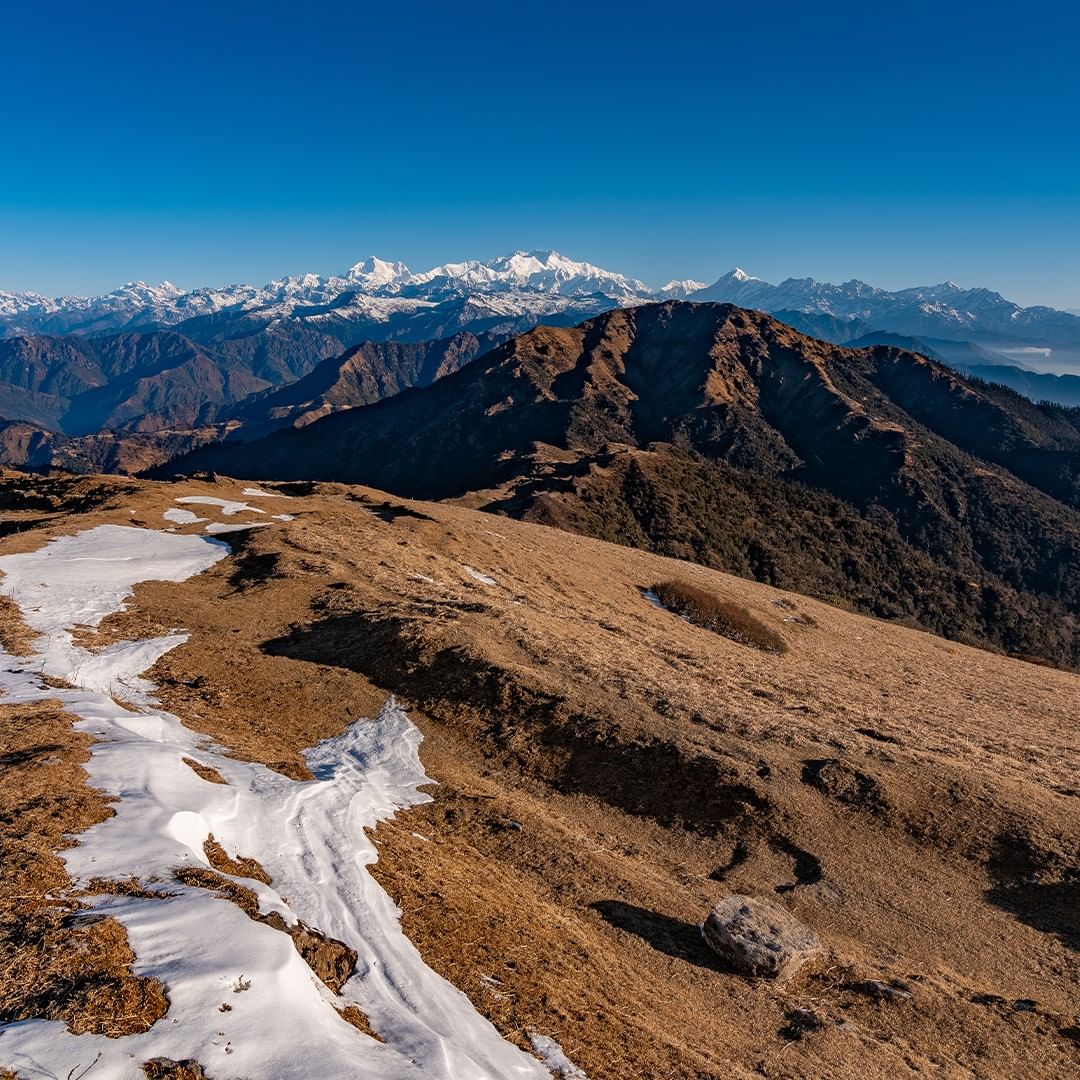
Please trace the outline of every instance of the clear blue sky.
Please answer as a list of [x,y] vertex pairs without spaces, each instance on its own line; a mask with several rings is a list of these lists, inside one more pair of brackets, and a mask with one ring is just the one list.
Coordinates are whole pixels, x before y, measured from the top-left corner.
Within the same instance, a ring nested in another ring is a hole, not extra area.
[[265,280],[288,272],[335,272],[372,252],[423,269],[440,261],[551,247],[659,283],[677,275],[711,280],[735,264],[774,280],[788,275],[864,279],[890,288],[950,279],[993,287],[1022,302],[1080,307],[1080,101],[1075,67],[1080,25],[1076,5],[1040,3],[795,3],[416,3],[63,3],[9,5],[0,30],[0,84],[4,103],[0,158],[0,288],[61,292],[102,292],[130,279],[171,279],[181,285]]

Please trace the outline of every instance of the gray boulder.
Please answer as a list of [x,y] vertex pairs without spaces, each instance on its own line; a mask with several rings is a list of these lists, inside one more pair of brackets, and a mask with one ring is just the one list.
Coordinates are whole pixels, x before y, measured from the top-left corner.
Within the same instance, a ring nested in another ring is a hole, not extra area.
[[730,895],[717,902],[702,925],[703,938],[716,952],[744,975],[782,981],[790,977],[798,968],[821,952],[821,945],[814,932],[795,919],[786,909],[769,900],[741,895]]

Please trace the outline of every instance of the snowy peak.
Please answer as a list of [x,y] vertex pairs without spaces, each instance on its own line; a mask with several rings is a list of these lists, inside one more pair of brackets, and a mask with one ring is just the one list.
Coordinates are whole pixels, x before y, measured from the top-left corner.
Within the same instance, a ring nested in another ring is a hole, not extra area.
[[520,251],[485,262],[473,261],[445,264],[422,274],[412,275],[405,284],[414,287],[426,286],[437,290],[450,291],[466,289],[493,292],[519,290],[563,296],[578,296],[600,294],[619,301],[653,299],[654,293],[643,282],[606,270],[589,263],[572,260],[554,250],[528,252]]
[[408,267],[402,262],[390,262],[371,255],[370,257],[351,266],[345,276],[347,281],[365,291],[373,291],[389,287],[411,276]]
[[684,299],[694,293],[698,292],[707,287],[707,283],[697,281],[693,279],[684,279],[680,280],[671,280],[659,290],[659,295],[665,299]]
[[776,286],[735,269],[691,297],[695,301],[712,300],[756,308],[771,313],[790,311],[861,321],[879,331],[916,336],[927,335],[962,340],[970,336],[987,335],[1075,347],[1080,341],[1080,320],[1075,315],[1045,307],[1023,308],[988,288],[966,288],[950,280],[940,284],[890,291],[853,279],[840,284],[819,282],[811,278],[789,278]]
[[762,299],[776,287],[748,274],[739,267],[736,267],[708,286],[704,286],[693,294],[692,299],[696,301],[715,301],[742,304],[746,306],[763,306]]
[[350,344],[413,318],[427,318],[425,332],[437,337],[493,320],[515,332],[548,317],[584,317],[609,308],[663,300],[716,301],[772,312],[793,311],[866,322],[874,330],[917,336],[926,335],[965,339],[972,335],[998,334],[1043,343],[1080,345],[1080,317],[1044,307],[1023,308],[986,288],[967,289],[953,281],[890,292],[854,279],[838,284],[793,277],[774,285],[736,266],[709,285],[692,279],[674,279],[656,291],[637,279],[548,250],[520,250],[485,261],[448,262],[415,274],[403,263],[370,256],[335,276],[306,273],[283,277],[262,286],[239,284],[183,290],[166,280],[157,285],[135,280],[102,297],[49,297],[29,292],[0,292],[0,335],[57,334],[173,327],[195,318],[240,319],[267,325],[276,320],[296,319],[333,332]]

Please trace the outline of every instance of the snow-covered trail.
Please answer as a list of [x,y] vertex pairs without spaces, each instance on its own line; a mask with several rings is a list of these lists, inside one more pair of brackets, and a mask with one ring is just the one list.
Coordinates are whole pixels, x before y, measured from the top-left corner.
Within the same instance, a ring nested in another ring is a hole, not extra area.
[[[169,1012],[146,1033],[116,1039],[71,1035],[60,1022],[30,1021],[0,1027],[0,1063],[26,1078],[75,1076],[93,1062],[93,1080],[142,1077],[141,1063],[151,1058],[198,1059],[215,1080],[360,1077],[462,1080],[550,1078],[544,1064],[505,1041],[458,990],[430,970],[400,928],[397,909],[367,871],[377,852],[364,830],[402,808],[429,800],[418,788],[428,782],[417,754],[421,734],[392,700],[373,721],[362,720],[306,753],[314,780],[299,783],[257,764],[232,759],[153,702],[153,685],[139,675],[187,637],[179,632],[148,641],[119,643],[93,654],[73,643],[72,627],[97,625],[108,613],[120,610],[136,583],[147,580],[179,581],[206,569],[229,553],[225,543],[203,536],[107,525],[53,541],[36,552],[0,557],[4,588],[38,636],[33,658],[0,653],[0,685],[5,703],[58,699],[95,740],[87,767],[91,785],[116,797],[114,816],[87,831],[63,857],[75,882],[137,877],[156,897],[99,896],[92,907],[124,922],[137,959],[136,972],[161,979],[170,999]],[[285,933],[250,918],[235,904],[175,880],[174,871],[183,865],[208,866],[203,844],[211,833],[230,856],[256,858],[272,877],[272,887],[251,879],[237,879],[258,894],[261,912],[277,911],[292,926],[298,919],[357,950],[358,966],[338,997],[316,978]],[[340,1017],[338,1010],[351,1002],[361,1007],[384,1043],[365,1035]],[[226,784],[204,781],[184,760],[185,756],[218,771]],[[66,679],[74,688],[57,690],[43,684],[41,675]]]

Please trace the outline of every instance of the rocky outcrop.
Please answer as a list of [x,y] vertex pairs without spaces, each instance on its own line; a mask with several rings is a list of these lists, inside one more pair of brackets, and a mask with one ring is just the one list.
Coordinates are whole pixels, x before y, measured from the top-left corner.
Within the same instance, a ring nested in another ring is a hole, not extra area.
[[781,906],[769,900],[736,894],[725,897],[714,905],[702,927],[702,934],[708,944],[740,973],[746,976],[771,979],[782,982],[789,978],[802,966],[819,955],[822,949],[817,936]]

